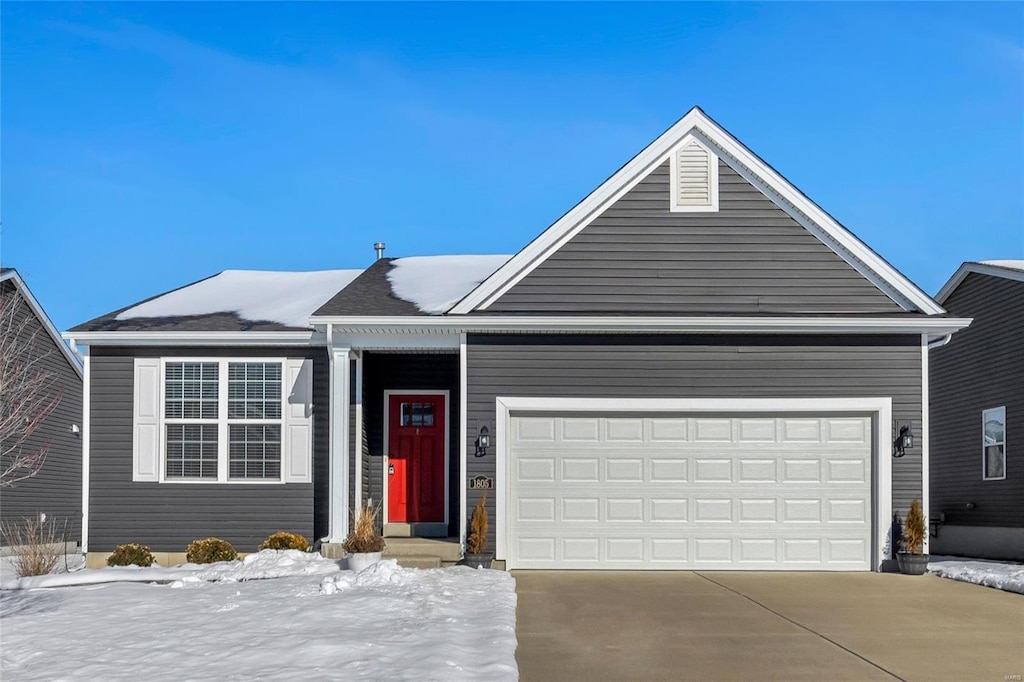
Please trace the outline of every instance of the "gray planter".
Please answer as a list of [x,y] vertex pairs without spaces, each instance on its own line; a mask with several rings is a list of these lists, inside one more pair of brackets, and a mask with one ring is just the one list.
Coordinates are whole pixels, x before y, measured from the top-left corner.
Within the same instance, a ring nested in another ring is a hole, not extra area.
[[916,554],[900,552],[897,555],[897,561],[901,573],[908,575],[923,575],[926,571],[930,556],[929,554]]
[[472,568],[484,568],[489,569],[495,554],[489,553],[476,554],[466,553],[461,563]]

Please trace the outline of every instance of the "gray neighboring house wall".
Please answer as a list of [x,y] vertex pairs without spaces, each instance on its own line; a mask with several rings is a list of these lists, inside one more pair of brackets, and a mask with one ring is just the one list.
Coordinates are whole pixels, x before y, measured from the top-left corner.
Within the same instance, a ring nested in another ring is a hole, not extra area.
[[[955,335],[947,345],[932,351],[930,368],[931,452],[931,499],[930,520],[937,525],[932,543],[934,553],[1005,559],[1024,560],[1024,260],[996,265],[985,263],[965,263],[937,295],[950,314],[974,318],[971,327]],[[982,412],[1005,406],[1005,479],[987,480],[983,479]]]
[[0,298],[17,297],[20,301],[15,328],[21,330],[21,335],[31,356],[38,358],[41,368],[56,375],[58,388],[62,393],[59,403],[30,438],[25,447],[33,450],[49,442],[49,449],[43,467],[34,477],[17,482],[14,486],[0,488],[0,518],[5,524],[44,513],[48,523],[63,529],[66,522],[66,541],[78,543],[81,539],[82,495],[82,441],[80,435],[72,432],[72,426],[83,427],[83,396],[82,369],[77,357],[72,354],[15,269],[4,269],[0,274]]

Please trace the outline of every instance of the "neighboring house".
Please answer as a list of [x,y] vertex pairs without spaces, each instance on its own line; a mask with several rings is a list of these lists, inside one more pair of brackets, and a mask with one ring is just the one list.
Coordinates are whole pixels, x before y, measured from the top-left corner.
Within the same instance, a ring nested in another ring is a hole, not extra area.
[[938,553],[1004,559],[1024,560],[1024,260],[965,262],[937,294],[937,300],[954,315],[974,318],[972,325],[933,353],[930,367],[932,456],[930,520],[933,528],[932,549]]
[[[126,541],[146,542],[156,550],[179,551],[193,538],[216,533],[248,551],[269,532],[285,528],[336,544],[346,536],[352,509],[370,500],[381,503],[385,534],[465,539],[468,514],[485,493],[497,559],[509,568],[879,570],[892,558],[892,514],[903,514],[914,497],[928,501],[927,346],[970,323],[946,316],[942,308],[696,107],[514,256],[444,256],[379,260],[361,273],[225,273],[78,326],[67,335],[85,347],[89,408],[88,549],[101,554]],[[894,437],[906,425],[916,438],[903,457],[893,459]],[[302,286],[302,277],[319,277],[322,289]]]
[[[26,518],[45,514],[45,523],[59,529],[55,534],[77,544],[81,539],[82,509],[82,485],[83,369],[80,361],[64,341],[16,270],[4,267],[0,272],[0,301],[12,303],[12,318],[3,320],[0,333],[11,334],[12,348],[20,353],[19,361],[30,363],[29,374],[35,376],[37,370],[53,380],[42,396],[60,400],[23,444],[23,452],[36,452],[46,447],[46,457],[40,470],[33,476],[0,488],[0,522],[17,524]],[[12,395],[13,390],[0,385],[0,401]],[[4,457],[4,470],[10,459]]]

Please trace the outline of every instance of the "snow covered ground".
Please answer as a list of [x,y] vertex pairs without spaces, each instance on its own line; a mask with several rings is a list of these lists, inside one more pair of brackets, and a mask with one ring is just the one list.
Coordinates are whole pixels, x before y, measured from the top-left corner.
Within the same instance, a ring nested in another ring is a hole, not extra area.
[[[293,551],[269,551],[247,556],[247,561],[171,568],[85,570],[26,583],[0,593],[0,677],[4,680],[173,680],[209,678],[231,680],[274,679],[516,680],[515,581],[505,572],[460,567],[424,570],[399,568],[394,560],[386,560],[358,574],[341,569],[338,562]],[[77,586],[39,588],[75,579]],[[162,584],[136,582],[148,574]]]
[[948,556],[931,555],[927,570],[941,577],[997,588],[1003,590],[1024,594],[1024,564]]

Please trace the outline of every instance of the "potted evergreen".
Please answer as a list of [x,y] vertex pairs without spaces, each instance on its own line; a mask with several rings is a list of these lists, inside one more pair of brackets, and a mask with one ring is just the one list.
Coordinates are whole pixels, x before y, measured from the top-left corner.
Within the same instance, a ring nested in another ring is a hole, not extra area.
[[902,539],[902,549],[897,555],[897,561],[901,573],[909,575],[923,575],[926,571],[930,555],[922,553],[927,531],[926,521],[919,500],[914,498],[904,521]]
[[363,508],[356,511],[352,529],[342,546],[348,554],[348,569],[359,572],[381,560],[382,553],[386,546],[383,538],[377,530],[376,523],[379,507],[373,507],[371,499]]
[[471,521],[470,532],[467,538],[467,551],[463,561],[465,565],[475,568],[490,568],[493,558],[493,553],[487,552],[488,519],[485,507],[486,493],[484,493],[474,509]]

